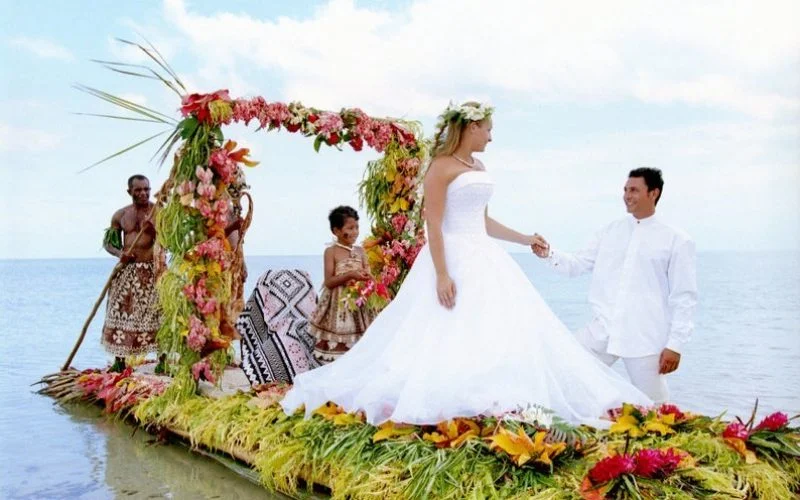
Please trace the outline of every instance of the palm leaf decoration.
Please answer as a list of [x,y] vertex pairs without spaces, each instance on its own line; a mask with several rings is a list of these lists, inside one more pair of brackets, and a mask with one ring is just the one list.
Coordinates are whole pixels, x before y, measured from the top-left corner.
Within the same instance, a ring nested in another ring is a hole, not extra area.
[[[159,166],[168,158],[172,149],[180,138],[180,121],[173,117],[148,107],[114,95],[99,89],[75,83],[74,88],[124,110],[127,114],[90,113],[86,112],[74,113],[79,115],[166,125],[168,128],[138,141],[131,145],[109,155],[81,170],[83,172],[132,150],[161,136],[170,133],[151,158],[151,161],[159,155]],[[142,37],[146,45],[120,38],[115,39],[120,42],[137,48],[142,52],[155,64],[155,68],[147,65],[95,59],[91,60],[105,68],[120,74],[158,81],[181,97],[189,92],[179,77],[162,55],[146,38]]]

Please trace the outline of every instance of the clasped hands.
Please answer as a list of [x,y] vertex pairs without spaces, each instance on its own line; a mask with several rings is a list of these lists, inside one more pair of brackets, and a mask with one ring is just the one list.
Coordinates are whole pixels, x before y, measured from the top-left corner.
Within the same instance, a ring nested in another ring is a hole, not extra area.
[[541,258],[547,258],[550,254],[550,246],[546,239],[537,233],[535,233],[531,238],[529,245],[533,253],[537,256]]

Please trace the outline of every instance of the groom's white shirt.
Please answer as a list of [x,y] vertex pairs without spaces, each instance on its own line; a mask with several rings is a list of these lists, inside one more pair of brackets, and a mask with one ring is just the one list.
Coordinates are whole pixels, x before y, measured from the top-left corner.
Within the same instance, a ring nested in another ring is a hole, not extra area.
[[697,299],[695,264],[695,244],[688,235],[663,223],[654,216],[639,220],[631,216],[613,222],[598,232],[587,248],[575,253],[566,253],[553,249],[547,261],[558,272],[571,276],[592,272],[589,301],[593,311],[593,319],[587,327],[592,337],[600,344],[607,344],[606,353],[625,358],[640,357],[659,354],[665,347],[680,353],[684,344],[688,342],[694,328],[693,317]]

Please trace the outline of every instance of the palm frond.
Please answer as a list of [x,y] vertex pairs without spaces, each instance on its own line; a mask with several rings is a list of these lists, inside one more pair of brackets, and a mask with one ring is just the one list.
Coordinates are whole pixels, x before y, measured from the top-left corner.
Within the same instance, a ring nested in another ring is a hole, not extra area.
[[[170,76],[181,89],[185,92],[187,91],[177,74],[169,65],[157,49],[144,37],[140,35],[151,48],[150,50],[138,43],[120,38],[116,38],[117,41],[139,48],[144,53],[160,67],[170,75]],[[162,78],[162,81],[175,90],[172,85]]]
[[[161,81],[163,83],[180,97],[184,96],[176,86],[176,84],[170,81],[155,70],[146,65],[103,60],[91,59],[92,62],[95,62],[112,71],[127,75]],[[120,68],[139,68],[151,73],[148,74],[122,69]]]
[[94,113],[90,113],[74,112],[73,114],[77,115],[86,116],[92,116],[106,118],[123,120],[156,123],[162,123],[164,122],[151,119],[140,118],[134,117],[129,117],[117,115],[100,114]]
[[104,158],[81,170],[78,172],[80,173],[84,172],[98,165],[114,158],[123,154],[164,134],[169,131],[162,131],[140,141],[117,152]]
[[73,85],[76,89],[133,112],[165,124],[175,125],[179,122],[174,118],[142,105],[137,104],[131,101],[121,98],[100,90],[80,84]]

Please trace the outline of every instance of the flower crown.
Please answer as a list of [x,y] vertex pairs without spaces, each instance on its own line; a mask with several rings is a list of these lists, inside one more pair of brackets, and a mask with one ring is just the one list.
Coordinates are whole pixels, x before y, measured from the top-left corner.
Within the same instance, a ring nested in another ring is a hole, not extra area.
[[477,106],[468,104],[462,105],[456,104],[451,101],[443,112],[439,117],[437,128],[442,129],[451,121],[460,121],[467,122],[480,121],[490,116],[494,111],[494,107],[488,104],[480,103]]

